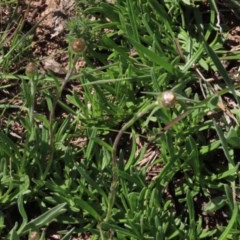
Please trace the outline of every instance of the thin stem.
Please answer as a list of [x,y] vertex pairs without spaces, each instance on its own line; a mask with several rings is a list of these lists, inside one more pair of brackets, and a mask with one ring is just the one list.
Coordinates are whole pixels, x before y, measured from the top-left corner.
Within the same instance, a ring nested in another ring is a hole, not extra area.
[[117,151],[118,145],[121,138],[125,131],[135,123],[135,122],[146,114],[155,107],[157,106],[157,103],[155,102],[151,104],[150,104],[144,109],[137,113],[133,118],[123,125],[116,137],[113,144],[112,155],[112,172],[113,172],[112,176],[112,180],[110,188],[109,199],[108,207],[106,216],[104,221],[107,222],[111,217],[112,209],[115,201],[116,191],[118,183],[118,168]]
[[164,127],[162,127],[164,128],[155,135],[157,136],[152,137],[154,138],[149,139],[147,146],[151,143],[155,141],[158,138],[165,132],[167,131],[172,127],[178,122],[182,119],[189,115],[193,109],[190,109],[182,113],[171,121]]
[[50,151],[49,158],[45,171],[43,175],[43,179],[45,179],[49,171],[53,161],[54,155],[54,133],[53,126],[55,118],[55,113],[57,104],[62,95],[62,93],[66,85],[70,79],[70,78],[73,73],[75,66],[76,63],[79,57],[79,55],[75,55],[72,66],[71,66],[62,83],[58,93],[57,94],[53,101],[52,108],[50,112],[49,119],[49,143]]
[[36,84],[35,82],[37,81],[37,76],[35,75],[33,75],[30,80],[30,87],[31,103],[29,111],[30,110],[29,114],[30,122],[32,124],[33,124],[34,116],[35,100]]

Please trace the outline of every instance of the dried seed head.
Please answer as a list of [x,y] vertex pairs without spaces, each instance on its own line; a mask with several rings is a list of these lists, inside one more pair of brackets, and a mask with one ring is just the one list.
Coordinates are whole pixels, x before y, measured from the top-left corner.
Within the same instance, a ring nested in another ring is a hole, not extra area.
[[73,40],[73,41],[71,46],[73,51],[77,53],[83,53],[86,49],[87,48],[85,40],[81,38],[80,38]]
[[171,91],[166,91],[162,93],[158,96],[158,104],[163,107],[169,107],[173,106],[176,102],[176,98],[175,94]]
[[29,62],[26,67],[26,70],[25,71],[27,75],[35,75],[33,74],[37,73],[37,65],[33,62]]

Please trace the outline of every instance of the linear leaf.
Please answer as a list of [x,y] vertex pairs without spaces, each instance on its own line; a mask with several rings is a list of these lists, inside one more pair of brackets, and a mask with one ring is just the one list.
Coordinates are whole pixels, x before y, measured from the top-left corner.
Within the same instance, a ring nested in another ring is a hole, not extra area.
[[223,240],[227,239],[227,237],[234,225],[234,224],[236,221],[238,214],[238,205],[239,204],[235,203],[233,213],[230,221],[229,222],[227,227],[225,228],[224,232],[220,235],[219,240]]
[[135,47],[139,54],[145,56],[151,61],[155,63],[160,66],[161,66],[170,73],[172,73],[174,68],[173,67],[168,61],[169,60],[165,57],[164,56],[162,57],[145,47],[133,39],[128,38],[130,39],[129,40]]
[[66,206],[66,203],[62,203],[44,213],[38,217],[32,220],[21,230],[21,234],[23,234],[31,230],[32,229],[37,229],[49,223],[55,219],[57,217],[67,211],[66,210],[64,207]]

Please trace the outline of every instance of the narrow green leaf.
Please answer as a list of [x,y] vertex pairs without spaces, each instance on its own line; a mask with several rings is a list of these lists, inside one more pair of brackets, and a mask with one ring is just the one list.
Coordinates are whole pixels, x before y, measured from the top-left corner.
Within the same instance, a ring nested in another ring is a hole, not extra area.
[[18,231],[18,233],[21,233],[22,230],[20,229],[23,229],[26,225],[28,221],[28,219],[25,209],[24,210],[23,196],[21,193],[18,198],[18,209],[21,216],[23,220],[23,221]]
[[226,70],[223,66],[215,52],[212,49],[203,38],[204,45],[206,49],[206,50],[213,61],[216,67],[223,78],[226,84],[229,88],[233,95],[235,99],[238,104],[238,106],[240,106],[240,102],[235,91],[234,85],[232,80],[230,79]]
[[133,10],[137,9],[136,8],[136,6],[133,6],[137,3],[136,1],[128,0],[127,1],[127,8],[129,12],[128,14],[130,22],[130,25],[132,32],[131,36],[135,39],[133,40],[140,42],[139,34],[137,26],[139,25],[136,21],[137,17],[138,19],[137,12]]
[[240,163],[238,163],[235,167],[228,170],[224,172],[220,173],[217,175],[217,179],[221,180],[219,179],[229,178],[230,175],[232,177],[237,176],[238,171]]
[[231,210],[233,211],[234,210],[234,206],[233,193],[232,185],[231,188],[229,184],[224,184],[224,188],[226,196],[226,200],[227,198],[226,202]]
[[215,120],[214,122],[214,126],[217,132],[217,133],[222,145],[224,153],[229,163],[231,168],[234,168],[235,166],[235,164],[232,156],[230,155],[229,150],[227,143],[227,142],[221,129],[216,122]]
[[187,138],[186,145],[187,143],[188,151],[189,161],[193,169],[196,178],[200,176],[200,169],[199,154],[197,145],[192,137],[190,136],[191,137]]
[[189,239],[197,239],[196,226],[195,218],[195,214],[193,200],[190,190],[189,192],[188,190],[187,195],[187,203],[189,215],[190,226],[189,229]]
[[137,150],[136,139],[135,133],[136,132],[132,131],[132,143],[131,152],[129,158],[124,167],[124,169],[125,171],[129,169],[134,163],[136,151]]
[[78,198],[80,199],[75,200],[77,204],[81,207],[81,209],[85,211],[95,218],[98,221],[100,221],[101,217],[99,213],[87,202],[82,199]]
[[97,130],[96,128],[93,128],[90,133],[89,140],[87,147],[87,149],[85,155],[86,159],[91,159],[92,153],[93,151],[92,150],[95,144],[95,143],[94,139],[96,138]]
[[0,133],[0,143],[3,147],[7,146],[6,154],[7,152],[9,155],[9,156],[13,157],[15,153],[19,159],[21,158],[17,148],[17,146],[8,136],[1,132]]
[[218,210],[222,208],[225,204],[226,206],[226,201],[227,201],[225,196],[218,196],[220,197],[216,197],[212,199],[207,203],[206,203],[204,207],[204,211],[208,213],[213,213],[213,212]]
[[49,120],[45,115],[37,113],[36,114],[35,112],[34,117],[42,123],[43,123],[44,127],[47,127],[45,128],[49,129]]
[[80,164],[81,165],[77,167],[77,169],[82,176],[92,187],[98,191],[98,193],[100,193],[107,202],[108,197],[107,195],[92,178],[88,175],[86,170],[83,168],[85,167]]
[[18,226],[18,225],[16,222],[13,228],[12,228],[9,234],[9,239],[12,240],[20,240],[19,235],[18,235],[16,230]]
[[71,235],[75,228],[71,228],[61,239],[62,240],[67,240],[72,239],[72,235]]
[[62,203],[44,213],[38,217],[32,220],[21,229],[21,233],[18,234],[23,234],[28,232],[29,231],[33,229],[39,229],[39,228],[48,224],[60,215],[67,211],[66,210],[64,207],[66,206],[66,203]]
[[234,208],[231,219],[230,220],[227,227],[226,227],[224,231],[220,236],[218,239],[219,240],[223,240],[227,239],[228,234],[229,234],[233,227],[235,223],[238,216],[238,203],[235,202],[234,207]]
[[170,33],[173,38],[174,36],[174,34],[173,30],[171,26],[171,22],[169,14],[167,13],[163,5],[161,5],[159,1],[155,0],[149,0],[149,4],[150,4],[153,10],[154,12],[155,10],[156,15],[166,27],[166,30]]
[[123,239],[126,239],[126,237],[132,237],[132,239],[140,239],[133,233],[134,232],[130,230],[125,228],[120,227],[116,224],[104,223],[102,223],[102,229],[106,230],[110,229],[114,229],[116,232],[122,234],[125,238]]
[[94,141],[98,144],[103,147],[110,152],[112,151],[112,146],[108,144],[108,143],[104,141],[99,138],[93,138]]
[[139,43],[133,39],[129,38],[129,40],[134,46],[140,55],[145,56],[151,61],[162,67],[170,73],[172,73],[174,69],[172,65],[169,63],[167,58],[163,56],[160,56],[147,48],[143,46]]

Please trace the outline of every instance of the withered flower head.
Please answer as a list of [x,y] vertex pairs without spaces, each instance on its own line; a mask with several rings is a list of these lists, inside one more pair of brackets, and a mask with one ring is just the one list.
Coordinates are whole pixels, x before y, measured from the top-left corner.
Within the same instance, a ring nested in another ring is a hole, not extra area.
[[38,71],[37,66],[34,62],[29,62],[27,65],[25,71],[27,76],[28,75],[35,75],[33,74],[37,73],[37,69]]
[[157,101],[158,99],[158,104],[163,107],[169,107],[173,106],[176,102],[176,98],[175,94],[171,91],[166,91],[164,92],[163,92],[159,95]]
[[77,53],[83,53],[86,49],[87,48],[85,40],[81,38],[78,38],[74,40],[73,41],[71,46],[73,51]]

